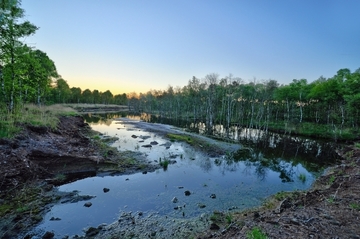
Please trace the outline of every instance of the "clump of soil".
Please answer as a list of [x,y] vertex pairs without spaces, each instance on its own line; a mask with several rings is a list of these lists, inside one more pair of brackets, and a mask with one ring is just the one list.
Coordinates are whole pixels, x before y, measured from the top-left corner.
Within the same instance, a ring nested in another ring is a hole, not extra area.
[[133,173],[139,171],[154,171],[158,166],[148,163],[144,157],[133,152],[120,153],[114,148],[109,147],[102,139],[97,132],[93,132],[81,116],[61,116],[56,130],[43,126],[23,125],[23,130],[14,139],[0,139],[0,238],[10,238],[34,224],[40,222],[45,211],[45,206],[60,200],[64,196],[55,191],[53,185],[58,185],[81,178],[95,175],[99,173]]
[[352,147],[348,147],[341,152],[343,159],[338,165],[328,170],[326,174],[317,179],[311,190],[304,192],[299,191],[290,193],[281,192],[276,195],[264,203],[262,207],[233,214],[219,213],[215,216],[212,216],[213,221],[212,228],[198,236],[198,238],[258,238],[250,236],[259,236],[263,235],[270,238],[360,238],[360,229],[359,225],[360,213],[360,149]]

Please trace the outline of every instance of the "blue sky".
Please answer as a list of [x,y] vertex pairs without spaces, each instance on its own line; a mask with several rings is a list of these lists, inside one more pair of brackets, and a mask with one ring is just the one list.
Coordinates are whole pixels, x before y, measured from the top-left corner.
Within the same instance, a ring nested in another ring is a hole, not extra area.
[[116,94],[136,91],[145,93],[151,89],[164,90],[170,85],[184,87],[193,76],[202,78],[211,73],[217,73],[222,77],[232,74],[245,80],[276,80],[281,84],[288,84],[294,79],[306,78],[310,83],[321,76],[332,77],[340,68],[348,68],[353,71],[360,67],[360,0],[225,0],[108,0],[104,1],[96,0],[22,0],[22,7],[26,12],[26,19],[40,28],[35,35],[26,39],[26,43],[43,51],[55,62],[59,73],[72,86],[103,91],[108,90]]

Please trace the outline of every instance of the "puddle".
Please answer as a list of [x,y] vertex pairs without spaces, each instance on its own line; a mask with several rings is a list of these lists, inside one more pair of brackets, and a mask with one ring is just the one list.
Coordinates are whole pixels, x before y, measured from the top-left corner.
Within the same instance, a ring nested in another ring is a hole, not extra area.
[[[258,160],[235,160],[225,156],[214,158],[210,158],[205,154],[195,151],[184,143],[178,142],[171,142],[154,133],[135,128],[131,122],[138,119],[107,121],[103,124],[99,123],[91,124],[92,128],[109,136],[115,136],[120,139],[112,145],[120,150],[127,150],[138,151],[146,155],[151,162],[158,163],[160,159],[169,158],[177,162],[169,165],[167,170],[161,169],[147,174],[139,173],[131,175],[94,177],[84,179],[58,187],[60,191],[79,191],[79,195],[91,195],[96,197],[86,201],[54,205],[35,231],[54,231],[56,239],[68,235],[84,235],[83,229],[90,226],[95,227],[104,223],[109,224],[117,220],[121,212],[141,212],[144,216],[154,213],[172,218],[189,218],[197,217],[204,213],[211,213],[215,210],[225,211],[243,209],[259,205],[267,197],[280,191],[304,190],[310,187],[315,178],[316,172],[309,172],[299,162],[295,162],[276,156],[266,159],[261,153],[254,156]],[[159,143],[149,148],[141,147],[155,141]],[[91,207],[85,207],[84,202],[92,202]],[[306,180],[301,180],[300,174],[305,176]],[[104,193],[103,188],[109,188],[108,192]],[[184,191],[189,191],[190,195],[186,196]],[[178,198],[177,203],[173,202],[174,197]],[[49,220],[56,217],[62,220]]]

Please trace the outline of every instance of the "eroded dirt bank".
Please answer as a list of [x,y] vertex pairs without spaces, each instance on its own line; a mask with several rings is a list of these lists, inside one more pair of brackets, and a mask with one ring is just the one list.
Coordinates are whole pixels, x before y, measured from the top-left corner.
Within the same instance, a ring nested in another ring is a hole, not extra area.
[[[130,152],[120,153],[106,144],[104,140],[111,141],[110,137],[104,139],[91,129],[79,115],[59,118],[59,123],[56,129],[39,126],[24,125],[22,132],[13,139],[0,139],[0,238],[15,238],[18,233],[26,230],[33,225],[41,221],[44,214],[52,204],[71,195],[64,195],[56,191],[54,186],[75,179],[95,175],[99,173],[132,173],[145,170],[151,172],[159,166],[148,163],[143,156]],[[78,195],[71,196],[78,197]]]

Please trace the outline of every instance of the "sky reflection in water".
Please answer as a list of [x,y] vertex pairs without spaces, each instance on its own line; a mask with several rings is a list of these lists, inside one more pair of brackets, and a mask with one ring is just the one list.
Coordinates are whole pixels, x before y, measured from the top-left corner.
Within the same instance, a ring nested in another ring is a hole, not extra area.
[[[120,139],[112,145],[120,150],[137,150],[148,155],[148,159],[153,161],[166,157],[173,156],[177,163],[169,165],[167,170],[160,169],[155,172],[145,174],[139,173],[131,175],[96,177],[86,178],[60,187],[60,191],[68,191],[79,190],[81,195],[92,195],[97,196],[89,201],[93,204],[88,208],[83,206],[85,202],[55,205],[45,217],[44,221],[37,229],[48,231],[54,231],[57,236],[83,234],[82,228],[91,226],[95,227],[102,223],[110,223],[116,220],[122,211],[143,212],[145,217],[148,212],[154,212],[173,217],[184,217],[188,218],[198,216],[204,213],[210,213],[216,210],[242,209],[259,205],[267,197],[279,191],[302,190],[309,188],[315,178],[314,173],[310,173],[299,163],[294,163],[275,157],[271,159],[264,158],[262,154],[253,155],[257,160],[234,160],[230,157],[210,158],[206,155],[195,151],[185,144],[180,142],[173,142],[169,150],[160,145],[169,141],[160,137],[155,134],[136,129],[120,120],[104,124],[92,124],[93,129],[111,136],[116,136]],[[131,135],[151,136],[140,144],[139,138],[133,139]],[[141,145],[150,143],[155,140],[160,144],[149,148],[140,147]],[[50,221],[51,216],[62,219],[59,221]],[[305,175],[306,181],[299,180],[300,174]],[[184,190],[190,190],[191,196],[185,196]],[[178,203],[174,203],[170,200],[175,197],[179,199]],[[111,190],[106,193],[102,192],[105,187]],[[205,204],[206,208],[200,208],[198,204]],[[210,194],[215,194],[217,198],[211,198]],[[175,206],[182,207],[175,211]],[[285,180],[282,174],[286,174]]]

